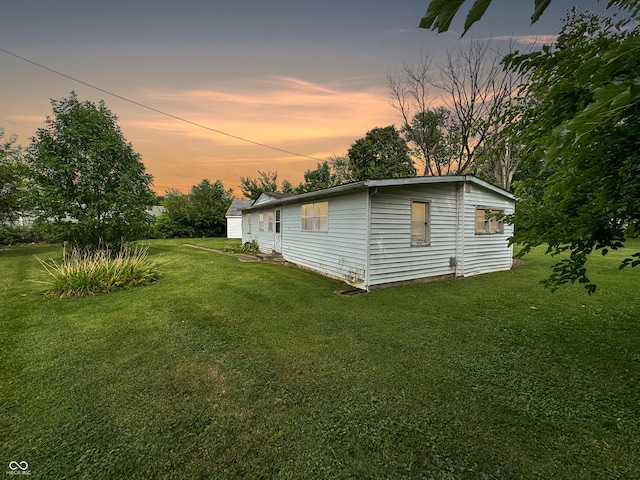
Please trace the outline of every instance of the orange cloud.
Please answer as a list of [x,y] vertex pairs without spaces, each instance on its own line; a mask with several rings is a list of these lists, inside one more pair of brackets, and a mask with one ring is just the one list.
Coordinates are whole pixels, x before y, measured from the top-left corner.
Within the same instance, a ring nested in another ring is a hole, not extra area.
[[[305,170],[315,168],[317,162],[325,160],[331,156],[344,154],[355,140],[365,135],[369,129],[399,122],[397,114],[390,104],[387,88],[366,83],[367,79],[349,79],[326,84],[320,84],[289,77],[265,77],[236,83],[215,85],[208,89],[145,92],[141,103],[165,112],[193,123],[189,123],[158,113],[138,109],[121,116],[120,123],[128,138],[142,155],[148,169],[154,176],[158,191],[163,192],[166,186],[187,191],[202,179],[221,179],[227,188],[231,185],[239,196],[239,176],[256,177],[258,170],[279,171],[279,180],[288,179],[294,184],[300,181]],[[301,155],[269,149],[233,137],[240,137]],[[228,133],[231,137],[212,130]]]
[[262,143],[280,144],[332,138],[336,136],[353,136],[354,140],[373,127],[387,125],[394,120],[394,112],[389,103],[386,87],[371,87],[361,90],[354,90],[335,85],[322,85],[287,77],[267,77],[230,86],[214,87],[210,89],[188,90],[168,92],[148,92],[144,95],[146,104],[163,104],[163,110],[176,116],[205,127],[201,127],[159,114],[147,115],[142,118],[128,122],[129,128],[142,128],[150,132],[192,138],[209,139],[219,145],[237,145],[240,140],[211,131],[216,130]]

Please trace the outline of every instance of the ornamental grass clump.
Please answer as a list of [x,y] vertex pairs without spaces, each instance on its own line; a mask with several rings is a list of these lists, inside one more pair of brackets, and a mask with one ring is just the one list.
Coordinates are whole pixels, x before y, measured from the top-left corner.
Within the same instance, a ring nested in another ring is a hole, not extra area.
[[50,278],[46,282],[49,286],[47,295],[63,298],[92,296],[111,292],[124,288],[152,283],[158,279],[158,260],[148,257],[148,247],[142,246],[131,247],[124,245],[115,253],[104,245],[95,250],[81,249],[75,246],[69,251],[64,246],[62,262],[58,263],[54,260],[45,261],[38,259]]

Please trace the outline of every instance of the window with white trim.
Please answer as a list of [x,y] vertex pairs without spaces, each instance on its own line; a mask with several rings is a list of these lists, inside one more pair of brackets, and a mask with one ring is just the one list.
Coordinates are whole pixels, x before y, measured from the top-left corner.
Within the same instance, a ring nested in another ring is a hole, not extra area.
[[479,235],[492,234],[500,234],[504,233],[504,226],[502,218],[504,212],[500,210],[480,207],[476,209],[475,216],[475,233]]
[[325,232],[328,231],[328,201],[322,202],[303,204],[301,207],[302,231],[321,231]]
[[429,203],[425,202],[413,201],[411,204],[411,246],[428,246],[430,242]]
[[247,216],[247,233],[249,234],[253,233],[251,231],[252,227],[251,222],[251,213],[248,213]]
[[264,215],[265,214],[261,213],[259,215],[259,231],[264,231]]

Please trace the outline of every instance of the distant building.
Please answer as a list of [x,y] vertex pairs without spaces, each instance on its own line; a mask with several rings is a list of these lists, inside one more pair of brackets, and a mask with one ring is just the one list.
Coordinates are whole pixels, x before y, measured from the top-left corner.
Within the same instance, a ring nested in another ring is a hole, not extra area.
[[227,238],[232,239],[242,239],[242,209],[251,205],[254,201],[243,199],[234,199],[231,204],[225,215],[227,228]]

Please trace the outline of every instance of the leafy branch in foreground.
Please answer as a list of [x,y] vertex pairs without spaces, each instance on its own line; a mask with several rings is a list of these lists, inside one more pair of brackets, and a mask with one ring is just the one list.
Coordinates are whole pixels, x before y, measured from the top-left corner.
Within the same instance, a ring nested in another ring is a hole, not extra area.
[[[604,255],[624,246],[624,242],[640,228],[640,143],[637,133],[640,128],[640,88],[633,98],[611,91],[611,85],[625,85],[629,88],[640,83],[640,33],[635,26],[640,17],[634,14],[622,20],[593,14],[579,14],[574,10],[566,17],[562,30],[553,46],[545,46],[538,52],[510,55],[504,60],[507,68],[515,69],[526,76],[527,81],[516,102],[520,107],[516,130],[523,145],[523,165],[531,170],[532,175],[514,183],[519,203],[513,218],[517,231],[510,241],[524,246],[522,254],[536,246],[546,244],[551,255],[568,252],[569,256],[555,265],[552,274],[544,284],[553,288],[568,283],[579,282],[592,294],[596,289],[586,275],[585,263],[592,252],[599,251]],[[631,260],[622,262],[622,266],[639,264]]]
[[102,247],[96,250],[73,247],[69,253],[64,247],[62,262],[59,263],[52,259],[45,261],[37,259],[49,276],[48,281],[43,282],[48,285],[47,295],[61,298],[84,297],[107,293],[129,287],[143,285],[155,282],[159,277],[158,268],[159,264],[158,260],[148,256],[148,246],[137,246],[132,249],[124,244],[116,254],[106,247]]

